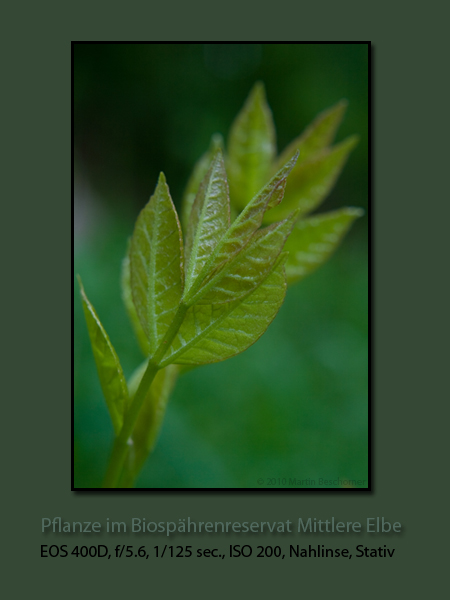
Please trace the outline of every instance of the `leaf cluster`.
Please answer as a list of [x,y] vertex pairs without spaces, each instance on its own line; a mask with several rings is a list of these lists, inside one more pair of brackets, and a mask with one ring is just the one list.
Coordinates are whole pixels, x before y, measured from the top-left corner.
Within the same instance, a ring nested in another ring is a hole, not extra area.
[[182,218],[184,235],[165,177],[161,174],[154,193],[138,217],[122,270],[122,293],[124,302],[146,360],[127,383],[115,350],[80,282],[82,302],[100,381],[116,435],[119,436],[134,397],[149,369],[154,369],[156,377],[148,388],[132,432],[133,446],[127,457],[127,477],[134,479],[154,444],[170,392],[182,365],[193,366],[222,361],[245,350],[261,336],[274,318],[284,300],[287,283],[298,280],[314,270],[332,253],[360,211],[347,208],[330,213],[303,218],[319,205],[330,190],[357,140],[354,136],[333,147],[330,146],[345,109],[344,101],[324,113],[277,158],[272,115],[261,84],[257,84],[232,125],[226,152],[220,136],[214,136],[210,148],[195,166],[184,195]]
[[[298,210],[298,218],[286,246],[289,253],[285,267],[288,283],[294,283],[311,273],[333,253],[356,218],[362,215],[362,210],[355,208],[344,208],[328,213],[309,217],[310,213],[320,206],[332,189],[350,154],[358,142],[358,136],[354,135],[333,146],[332,144],[347,107],[347,101],[342,100],[321,114],[277,156],[276,151],[276,134],[271,110],[267,102],[263,85],[257,82],[231,127],[227,144],[226,165],[233,208],[237,211],[242,210],[254,195],[295,152],[299,150],[299,158],[287,182],[283,202],[274,209],[264,215],[264,221],[270,223],[284,218],[294,210]],[[212,137],[210,148],[196,164],[184,195],[183,204],[183,225],[187,224],[188,215],[199,183],[206,171],[210,160],[217,148],[225,146],[221,137],[218,133]]]

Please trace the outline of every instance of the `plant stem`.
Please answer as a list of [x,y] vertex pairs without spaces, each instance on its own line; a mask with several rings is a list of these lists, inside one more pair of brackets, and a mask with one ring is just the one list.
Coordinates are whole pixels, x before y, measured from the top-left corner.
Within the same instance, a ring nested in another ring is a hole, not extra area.
[[112,488],[116,487],[126,458],[128,447],[128,441],[134,428],[140,409],[153,380],[158,370],[158,366],[151,361],[149,363],[136,393],[130,407],[126,413],[122,428],[118,436],[115,440],[107,473],[105,479],[103,487],[108,488]]
[[109,464],[103,486],[105,488],[113,488],[117,487],[124,465],[128,450],[128,442],[133,432],[140,410],[152,383],[157,373],[160,368],[160,364],[170,345],[181,326],[188,308],[187,306],[181,303],[174,318],[165,335],[154,355],[149,361],[148,365],[136,393],[128,410],[125,415],[121,431],[115,440]]

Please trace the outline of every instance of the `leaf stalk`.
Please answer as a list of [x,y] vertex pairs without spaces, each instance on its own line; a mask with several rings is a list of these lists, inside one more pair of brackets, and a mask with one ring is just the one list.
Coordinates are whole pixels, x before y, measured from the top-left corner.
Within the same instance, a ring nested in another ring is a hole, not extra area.
[[175,316],[164,337],[154,355],[149,361],[147,368],[129,408],[126,413],[121,431],[115,440],[108,468],[103,485],[104,488],[117,488],[118,484],[125,462],[128,451],[128,443],[132,434],[143,403],[158,371],[162,367],[159,365],[182,324],[188,308],[184,303],[180,303],[179,307]]

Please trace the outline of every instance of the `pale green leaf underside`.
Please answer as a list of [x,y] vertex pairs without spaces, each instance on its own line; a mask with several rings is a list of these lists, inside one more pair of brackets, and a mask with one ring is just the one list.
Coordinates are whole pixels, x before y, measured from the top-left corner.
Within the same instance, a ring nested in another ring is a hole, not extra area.
[[284,151],[280,154],[273,166],[274,171],[281,167],[297,149],[300,151],[300,158],[299,163],[306,161],[313,157],[316,153],[328,147],[333,141],[337,130],[341,122],[348,104],[347,100],[342,100],[334,106],[322,112],[316,118],[302,134],[288,145]]
[[212,160],[218,149],[223,149],[223,140],[221,134],[215,134],[212,138],[209,148],[196,163],[185,189],[182,201],[182,208],[181,223],[184,232],[187,232],[192,206],[199,189],[201,183],[208,171],[210,167]]
[[272,271],[260,285],[246,297],[235,302],[217,305],[195,305],[188,310],[185,320],[161,365],[164,366],[171,363],[186,364],[202,364],[218,362],[231,357],[245,350],[256,341],[262,335],[276,315],[284,299],[286,288],[284,268],[283,264],[286,257],[283,253],[278,259]]
[[119,433],[123,422],[123,418],[128,402],[128,390],[126,382],[119,359],[92,305],[89,301],[86,295],[80,279],[79,280],[82,302],[89,335],[100,382],[116,435]]
[[142,327],[133,302],[131,288],[130,275],[130,271],[129,248],[127,254],[122,262],[121,280],[122,296],[123,301],[128,315],[137,339],[142,352],[147,356],[150,354],[150,348],[149,341]]
[[355,219],[363,214],[362,210],[354,208],[346,208],[335,211],[311,217],[307,219],[298,221],[287,241],[285,249],[290,252],[286,264],[286,275],[289,284],[299,281],[311,273],[328,259],[338,246]]
[[185,293],[189,291],[192,283],[200,273],[220,240],[227,230],[230,224],[230,213],[228,187],[222,154],[219,149],[213,158],[210,168],[202,182],[192,207],[188,228],[186,234],[185,248],[187,268]]
[[234,258],[246,245],[255,233],[261,226],[265,212],[279,203],[283,196],[286,179],[293,168],[298,156],[298,152],[279,171],[260,191],[245,208],[231,225],[227,231],[214,248],[197,279],[193,284],[189,293],[185,295],[185,303],[192,304],[200,297],[204,284],[219,273],[227,263],[231,262]]
[[178,308],[183,289],[183,270],[181,228],[164,176],[161,174],[156,190],[149,202],[139,215],[131,241],[130,256],[131,285],[133,300],[139,320],[149,340],[151,355],[156,351]]
[[267,219],[271,221],[283,218],[294,209],[299,209],[301,215],[307,214],[319,206],[331,190],[344,166],[351,151],[358,142],[358,136],[353,136],[330,149],[325,149],[308,161],[299,163],[295,166],[287,182],[284,198],[283,202],[267,214]]
[[218,304],[237,300],[245,296],[257,287],[272,269],[294,225],[297,216],[294,212],[290,218],[258,231],[244,249],[225,265],[218,273],[214,274],[201,291],[201,295],[197,302],[199,304]]
[[254,86],[244,106],[239,113],[232,125],[228,141],[228,152],[227,169],[230,185],[231,200],[239,208],[243,208],[252,197],[257,193],[267,180],[271,165],[276,151],[275,132],[271,110],[267,104],[263,85],[259,83]]

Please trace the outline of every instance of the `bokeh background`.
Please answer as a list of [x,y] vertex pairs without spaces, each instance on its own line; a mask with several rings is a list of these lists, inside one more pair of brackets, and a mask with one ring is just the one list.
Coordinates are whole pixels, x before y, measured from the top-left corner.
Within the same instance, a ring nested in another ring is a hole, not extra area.
[[[338,132],[337,142],[356,132],[361,138],[331,194],[317,212],[344,206],[359,206],[366,210],[331,260],[308,278],[288,290],[285,303],[265,335],[246,352],[223,363],[198,368],[180,377],[170,401],[158,443],[136,483],[139,488],[289,488],[289,478],[305,482],[297,487],[343,487],[343,480],[368,480],[368,158],[369,57],[367,44],[74,44],[74,274],[81,274],[87,295],[95,307],[118,354],[127,378],[143,359],[127,319],[120,295],[120,266],[135,219],[153,191],[160,171],[164,171],[177,206],[193,165],[208,146],[213,132],[225,135],[256,80],[263,80],[276,125],[279,151],[299,134],[319,112],[345,97],[349,102],[348,112]],[[74,309],[74,367],[75,487],[100,487],[112,444],[113,432],[96,372],[76,283]],[[337,483],[320,484],[321,479]]]

